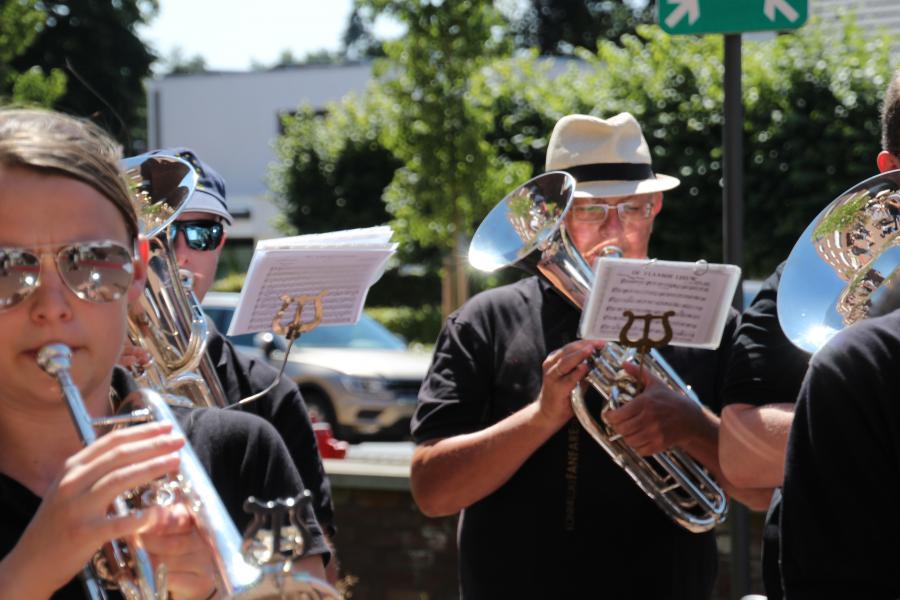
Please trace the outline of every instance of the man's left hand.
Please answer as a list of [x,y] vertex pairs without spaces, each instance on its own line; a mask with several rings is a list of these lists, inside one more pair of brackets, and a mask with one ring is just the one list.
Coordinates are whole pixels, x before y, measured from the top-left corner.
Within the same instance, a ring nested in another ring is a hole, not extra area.
[[604,416],[605,421],[622,437],[624,442],[643,456],[659,453],[674,446],[683,446],[692,436],[703,419],[703,409],[695,402],[682,393],[671,389],[646,368],[642,369],[633,363],[624,363],[623,368],[634,378],[643,382],[644,390],[631,401],[618,409],[607,411]]

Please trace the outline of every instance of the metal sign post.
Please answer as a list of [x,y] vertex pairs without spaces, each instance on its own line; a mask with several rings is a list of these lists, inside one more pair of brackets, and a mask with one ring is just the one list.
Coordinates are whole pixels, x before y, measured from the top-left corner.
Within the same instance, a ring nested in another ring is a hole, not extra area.
[[[806,22],[809,12],[809,0],[658,0],[658,23],[663,30],[671,34],[724,33],[724,112],[723,149],[723,254],[724,262],[743,266],[743,124],[741,38],[741,32],[796,29]],[[732,507],[729,525],[731,536],[731,597],[737,599],[750,591],[750,552],[749,513],[746,507],[735,502]],[[735,300],[735,308],[742,309],[742,291],[739,287]]]
[[[742,39],[740,34],[724,35],[724,95],[723,164],[724,187],[723,192],[723,259],[725,263],[743,266],[743,131],[742,74]],[[736,599],[750,592],[750,542],[748,509],[736,501],[732,501],[729,525],[731,536],[731,598]],[[742,310],[743,296],[740,285],[735,300],[737,310]]]

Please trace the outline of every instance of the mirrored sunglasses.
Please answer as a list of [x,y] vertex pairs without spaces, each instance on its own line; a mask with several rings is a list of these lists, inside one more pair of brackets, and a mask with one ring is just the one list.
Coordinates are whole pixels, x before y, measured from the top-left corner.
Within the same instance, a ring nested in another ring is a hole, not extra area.
[[219,247],[222,241],[224,232],[224,228],[221,222],[213,220],[196,220],[192,221],[176,221],[171,224],[169,228],[169,239],[174,243],[180,231],[183,233],[186,243],[191,249],[201,251],[212,251]]
[[578,221],[600,224],[606,221],[611,210],[617,210],[619,220],[626,223],[645,221],[651,217],[653,208],[653,200],[647,201],[633,201],[625,202],[614,205],[604,203],[599,201],[593,202],[576,203],[572,206],[573,218]]
[[10,308],[20,303],[39,287],[41,275],[41,257],[45,254],[54,255],[59,275],[68,288],[80,299],[92,302],[103,303],[117,300],[126,294],[134,276],[132,253],[121,244],[111,241],[88,241],[66,245],[55,251],[39,252],[34,248],[0,247],[0,311]]

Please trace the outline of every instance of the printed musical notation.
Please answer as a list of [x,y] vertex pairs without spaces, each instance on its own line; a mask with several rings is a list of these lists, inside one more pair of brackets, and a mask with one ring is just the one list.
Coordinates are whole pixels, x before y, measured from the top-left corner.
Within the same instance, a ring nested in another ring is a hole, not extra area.
[[[397,245],[389,241],[392,233],[389,227],[375,227],[364,229],[267,240],[258,243],[242,290],[238,308],[229,328],[228,335],[257,332],[271,329],[274,315],[282,306],[282,296],[318,295],[323,289],[329,292],[323,297],[322,326],[355,323],[361,314],[369,287],[379,279]],[[313,318],[311,305],[304,307],[303,320]]]
[[[676,313],[669,320],[673,330],[672,345],[706,348],[718,348],[731,303],[740,275],[740,268],[733,265],[610,258],[602,258],[597,261],[593,288],[582,316],[579,335],[584,338],[616,341],[626,322],[625,311],[630,311],[636,315],[661,315],[669,311]],[[661,319],[651,321],[650,331],[654,338],[662,334]]]

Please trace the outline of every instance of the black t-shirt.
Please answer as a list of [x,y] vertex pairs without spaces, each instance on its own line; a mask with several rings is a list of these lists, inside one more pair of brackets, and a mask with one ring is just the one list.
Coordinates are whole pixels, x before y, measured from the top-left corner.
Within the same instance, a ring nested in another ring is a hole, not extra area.
[[796,399],[810,356],[789,341],[780,327],[777,312],[777,289],[786,263],[782,263],[764,283],[755,299],[743,314],[736,333],[723,394],[725,405],[743,403],[758,406],[775,403],[793,403]]
[[884,316],[860,322],[841,332],[813,356],[799,396],[788,445],[782,511],[782,572],[787,600],[834,598],[894,599],[900,597],[900,512],[900,403],[897,396],[900,389],[900,310]]
[[[287,377],[282,377],[276,386],[266,396],[235,408],[240,411],[258,415],[273,425],[281,435],[305,486],[312,493],[316,516],[324,531],[333,539],[336,531],[330,483],[325,474],[311,422],[305,405],[296,384]],[[225,393],[227,402],[232,404],[266,389],[278,375],[278,370],[266,363],[241,353],[210,324],[211,330],[208,352]]]
[[[511,597],[570,597],[697,600],[710,597],[716,574],[716,549],[714,533],[692,534],[672,522],[573,420],[533,453],[503,487],[461,512],[459,533],[461,586],[464,599]],[[537,398],[542,380],[541,364],[550,352],[575,339],[580,314],[547,285],[533,277],[476,296],[449,318],[435,346],[434,360],[422,386],[412,428],[415,441],[422,442],[480,430],[509,416]],[[719,406],[719,388],[729,345],[725,343],[720,352],[666,348],[663,355],[709,406]],[[734,323],[731,319],[723,340],[731,341]]]
[[[250,523],[250,516],[243,511],[243,502],[250,495],[265,499],[294,497],[305,488],[279,435],[267,422],[253,415],[215,409],[177,409],[173,411],[202,466],[206,469],[238,531],[243,532]],[[17,481],[0,473],[0,549],[0,556],[6,556],[14,547],[40,505],[41,499]],[[311,508],[307,505],[301,517],[311,533],[308,555],[322,555],[326,561],[329,553],[324,537]],[[52,596],[53,600],[82,600],[86,597],[79,581],[74,579]],[[135,388],[125,372],[117,368],[112,386],[120,398]]]
[[[757,406],[776,403],[795,403],[807,366],[809,355],[789,341],[781,328],[777,313],[777,290],[786,263],[782,263],[764,283],[754,300],[743,314],[736,333],[723,394],[725,405],[741,403]],[[778,600],[782,597],[778,561],[778,522],[780,510],[780,492],[776,490],[767,513],[763,535],[763,579],[769,600]]]

